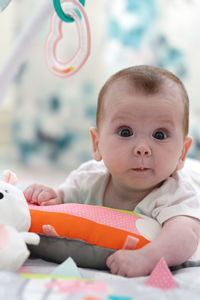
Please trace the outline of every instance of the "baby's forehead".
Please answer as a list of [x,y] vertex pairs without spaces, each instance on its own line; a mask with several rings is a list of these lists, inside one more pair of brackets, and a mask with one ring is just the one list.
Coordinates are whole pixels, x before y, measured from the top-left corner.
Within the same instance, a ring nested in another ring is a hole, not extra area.
[[[173,81],[173,80],[166,78],[154,85],[149,85],[144,82],[136,82],[130,78],[119,78],[112,82],[111,82],[110,86],[108,86],[107,90],[104,95],[104,97],[107,98],[115,100],[116,97],[122,97],[122,99],[126,97],[126,95],[140,95],[145,96],[151,96],[152,100],[156,95],[156,99],[159,95],[162,100],[163,96],[168,97],[172,99],[177,99],[177,102],[180,102],[184,104],[183,98],[184,98],[183,92],[181,87],[178,83]],[[106,99],[104,100],[106,104]]]
[[166,90],[173,88],[177,88],[179,91],[180,87],[180,86],[177,82],[170,78],[163,76],[158,77],[160,78],[151,79],[147,77],[140,78],[136,78],[129,76],[118,78],[111,83],[111,87],[113,83],[117,87],[123,86],[122,85],[128,89],[132,89],[140,91],[146,93],[156,93],[162,91],[163,89]]
[[139,100],[143,100],[143,106],[147,101],[151,101],[158,105],[166,100],[169,104],[171,103],[178,109],[176,109],[183,120],[185,133],[187,136],[188,130],[189,108],[189,101],[187,93],[183,84],[176,76],[166,71],[158,70],[142,70],[136,68],[114,74],[105,84],[100,92],[98,100],[97,119],[97,127],[100,123],[109,112],[112,111],[115,106],[122,103],[136,102],[139,107]]

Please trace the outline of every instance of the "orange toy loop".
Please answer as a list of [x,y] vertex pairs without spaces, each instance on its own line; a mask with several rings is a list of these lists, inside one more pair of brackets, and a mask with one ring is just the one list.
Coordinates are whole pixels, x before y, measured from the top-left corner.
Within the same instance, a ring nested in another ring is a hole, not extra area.
[[[79,239],[94,245],[117,250],[122,249],[126,240],[128,235],[137,238],[138,242],[136,246],[136,249],[140,248],[149,243],[149,240],[140,235],[131,233],[127,231],[116,228],[102,224],[97,223],[88,219],[68,214],[63,214],[56,212],[48,212],[30,209],[31,219],[31,226],[29,230],[30,232],[34,232],[44,234],[42,227],[42,225],[47,224],[51,224],[59,235],[61,237],[65,237],[72,239]],[[78,231],[77,228],[77,223],[78,225]]]

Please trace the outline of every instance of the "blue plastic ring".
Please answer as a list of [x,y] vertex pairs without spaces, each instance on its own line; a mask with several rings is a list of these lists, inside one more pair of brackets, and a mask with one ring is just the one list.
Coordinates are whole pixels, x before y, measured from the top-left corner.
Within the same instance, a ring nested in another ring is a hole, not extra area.
[[[53,0],[53,2],[54,8],[58,16],[62,21],[67,22],[72,22],[75,20],[72,17],[66,14],[65,13],[62,8],[61,4],[61,0]],[[85,3],[85,0],[79,0],[79,1],[84,7]]]

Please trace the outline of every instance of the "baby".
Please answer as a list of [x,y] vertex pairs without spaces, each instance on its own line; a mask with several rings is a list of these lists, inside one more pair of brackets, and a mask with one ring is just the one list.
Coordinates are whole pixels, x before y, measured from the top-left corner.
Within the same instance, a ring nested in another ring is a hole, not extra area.
[[193,140],[188,136],[189,103],[187,93],[182,83],[175,75],[161,68],[143,65],[128,68],[120,71],[109,78],[100,91],[98,101],[96,127],[90,129],[93,146],[93,153],[94,159],[81,165],[77,170],[72,171],[64,183],[56,191],[40,184],[32,184],[24,192],[27,201],[41,205],[50,205],[68,202],[75,202],[109,207],[133,211],[146,215],[155,219],[162,225],[162,229],[156,238],[149,244],[138,250],[119,250],[107,258],[107,265],[113,274],[131,277],[148,275],[153,269],[162,256],[169,266],[179,265],[191,257],[195,252],[199,243],[200,231],[200,192],[192,179],[188,170],[182,170],[187,153]]

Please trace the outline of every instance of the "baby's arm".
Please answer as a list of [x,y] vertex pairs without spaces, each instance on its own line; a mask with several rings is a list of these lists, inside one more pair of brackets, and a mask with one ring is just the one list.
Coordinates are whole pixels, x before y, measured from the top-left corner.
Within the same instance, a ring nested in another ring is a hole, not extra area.
[[149,275],[154,268],[157,262],[163,257],[168,265],[169,266],[173,266],[178,265],[184,262],[191,257],[197,248],[199,242],[200,234],[200,221],[196,219],[190,217],[184,216],[178,216],[170,219],[165,222],[159,234],[153,241],[142,248],[137,250],[119,250],[112,255],[108,257],[107,261],[107,265],[110,269],[112,273],[128,277],[132,277],[143,276]]
[[43,205],[51,205],[60,204],[64,202],[63,199],[63,194],[61,190],[56,191],[53,189],[47,186],[40,184],[32,184],[26,188],[24,192],[24,197],[25,195],[26,200],[32,204]]

